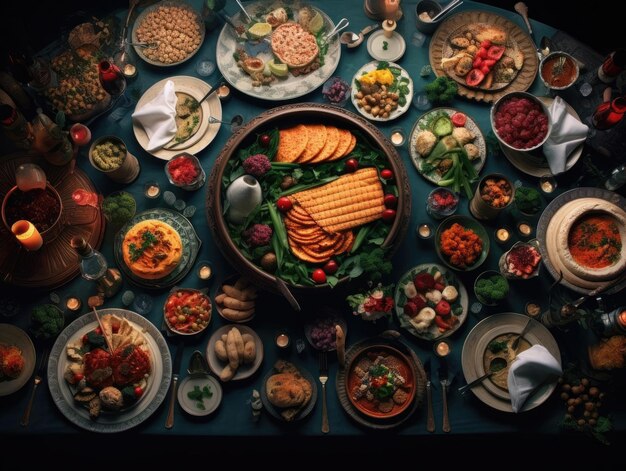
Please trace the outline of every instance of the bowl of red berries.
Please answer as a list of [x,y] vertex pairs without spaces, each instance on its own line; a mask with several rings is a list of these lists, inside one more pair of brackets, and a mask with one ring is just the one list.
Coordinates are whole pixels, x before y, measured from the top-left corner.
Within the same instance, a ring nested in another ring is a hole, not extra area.
[[459,199],[459,195],[447,188],[436,188],[428,194],[426,209],[429,215],[436,219],[443,219],[455,213],[458,205]]
[[533,95],[525,92],[511,92],[501,97],[493,106],[490,114],[491,124],[497,138],[502,145],[514,151],[527,152],[535,150],[541,147],[549,137],[552,126],[549,113],[543,102]]
[[193,191],[199,189],[205,183],[206,177],[205,171],[203,170],[199,161],[194,155],[184,152],[175,156],[166,163],[165,170],[166,174],[171,184],[188,191]]

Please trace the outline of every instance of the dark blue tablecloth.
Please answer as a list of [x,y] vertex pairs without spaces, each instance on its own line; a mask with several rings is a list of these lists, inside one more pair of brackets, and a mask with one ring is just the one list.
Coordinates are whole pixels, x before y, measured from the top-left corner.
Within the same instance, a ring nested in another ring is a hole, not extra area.
[[[175,428],[169,432],[164,428],[167,404],[162,405],[153,416],[134,429],[146,435],[167,434],[190,436],[266,436],[286,434],[308,436],[321,434],[321,403],[317,404],[312,414],[294,427],[287,427],[264,414],[259,422],[252,422],[249,398],[253,388],[261,389],[261,380],[279,356],[272,339],[279,329],[288,329],[293,339],[303,338],[303,314],[293,312],[282,299],[266,294],[260,304],[258,313],[249,325],[259,333],[264,342],[265,356],[261,369],[248,380],[224,384],[224,399],[218,410],[208,418],[192,418],[176,406]],[[464,381],[460,363],[463,343],[471,328],[487,315],[505,311],[523,312],[524,304],[531,298],[539,301],[546,309],[548,288],[553,281],[544,269],[542,276],[531,281],[511,283],[511,293],[503,305],[493,309],[486,308],[480,315],[469,314],[467,322],[451,337],[450,369],[455,379],[449,395],[451,434],[559,434],[565,408],[556,394],[534,411],[517,415],[492,410],[470,394],[463,398],[455,391]],[[139,211],[165,203],[161,200],[152,203],[143,196],[143,183],[149,180],[158,180],[163,190],[170,190],[198,210],[190,219],[203,242],[198,260],[210,260],[215,270],[213,281],[209,286],[213,295],[220,279],[232,272],[215,245],[207,225],[206,188],[190,193],[170,186],[164,172],[164,162],[147,154],[134,139],[129,111],[120,121],[108,113],[100,117],[90,126],[94,138],[109,134],[120,136],[140,161],[141,171],[139,178],[129,186],[114,184],[107,177],[90,166],[85,147],[79,151],[78,166],[86,172],[103,195],[123,188],[135,196]],[[63,416],[52,401],[46,385],[38,392],[29,428],[20,427],[19,422],[31,389],[30,384],[11,396],[0,398],[0,434],[75,434],[80,431]],[[422,242],[415,237],[415,227],[422,222],[438,224],[425,213],[425,199],[434,186],[419,176],[410,160],[407,150],[405,146],[398,151],[410,177],[413,209],[407,236],[393,257],[394,271],[390,281],[397,281],[402,274],[417,264],[438,261],[432,241]],[[172,75],[197,75],[195,68],[199,60],[206,58],[214,60],[219,30],[208,31],[200,51],[186,63],[172,68],[154,68],[137,59],[139,74],[129,85],[129,96],[139,96],[155,82]],[[428,63],[428,39],[420,48],[413,45],[411,39],[415,30],[415,1],[403,2],[404,18],[398,22],[398,32],[407,40],[406,53],[398,62],[410,73],[417,93],[434,77],[420,78],[420,69]],[[331,435],[361,435],[369,432],[354,423],[341,408],[335,390],[336,361],[331,356],[328,402]],[[348,344],[397,326],[395,319],[370,325],[351,315],[351,310],[343,300],[344,293],[333,293],[325,302],[339,308],[348,322]],[[373,22],[363,12],[363,2],[354,0],[349,2],[317,1],[310,2],[323,9],[336,23],[344,15],[350,19],[350,30],[356,31]],[[223,116],[229,118],[239,112],[249,119],[277,104],[253,99],[235,90],[231,100],[223,105]],[[335,74],[349,81],[362,65],[370,60],[365,43],[355,49],[342,48],[341,60]],[[501,172],[526,185],[536,186],[538,180],[518,172],[499,151],[489,155],[483,172]],[[486,135],[490,132],[489,105],[457,97],[452,105],[474,118]],[[215,140],[197,155],[208,175],[230,134],[229,128],[222,126]],[[495,269],[503,250],[492,238],[497,224],[504,223],[514,227],[516,215],[508,212],[497,222],[486,224],[491,240],[491,251],[482,269]],[[421,112],[412,106],[407,113],[392,122],[376,124],[382,133],[388,136],[392,128],[399,126],[408,134]],[[56,291],[62,299],[71,293],[80,296],[86,306],[87,295],[95,291],[93,285],[79,277]],[[204,351],[211,332],[226,323],[216,312],[207,333],[186,346],[183,366],[187,363],[193,350]],[[0,320],[26,327],[30,308],[33,304],[48,301],[48,293],[23,297],[22,311],[17,317]],[[426,435],[425,411],[423,407],[395,433],[406,435]],[[317,357],[309,345],[300,356],[293,349],[287,357],[305,366],[313,375],[317,376]],[[524,28],[522,19],[513,12],[467,1],[457,11],[481,9],[499,13]],[[405,332],[403,337],[422,361],[434,356],[431,343],[416,340]],[[154,296],[154,307],[147,317],[157,326],[161,325],[162,307],[167,293],[163,290],[149,293]],[[584,345],[587,332],[574,330],[566,334],[556,333],[562,345],[576,344],[579,338]],[[441,434],[442,409],[441,390],[438,384],[433,392],[437,434]],[[108,228],[101,249],[111,265],[115,264],[112,250],[113,232]],[[130,288],[137,294],[144,291],[125,282],[122,290],[114,298],[106,300],[105,307],[122,307],[121,293]],[[622,406],[616,405],[612,411],[615,424],[619,430],[626,426],[626,414]],[[584,349],[563,347],[564,360],[585,360]],[[207,286],[192,272],[181,282],[182,286],[200,288]],[[532,20],[536,38],[555,33],[551,27]],[[470,305],[474,300],[472,288],[476,273],[463,273],[460,277],[470,292]],[[322,102],[321,90],[316,89],[296,101]],[[545,91],[538,78],[529,90],[541,96]],[[468,215],[467,200],[463,198],[459,212]],[[236,5],[228,3],[227,12],[234,15]],[[216,78],[215,74],[205,80],[210,83]],[[347,110],[356,112],[349,102]],[[315,301],[302,299],[303,305]],[[199,8],[200,1],[190,2]]]

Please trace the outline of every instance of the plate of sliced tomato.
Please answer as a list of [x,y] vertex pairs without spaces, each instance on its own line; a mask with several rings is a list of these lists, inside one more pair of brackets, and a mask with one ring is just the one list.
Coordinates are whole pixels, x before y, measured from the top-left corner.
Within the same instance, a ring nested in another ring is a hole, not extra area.
[[164,305],[164,319],[168,329],[177,334],[184,335],[195,335],[206,329],[210,322],[212,311],[212,305],[209,296],[201,290],[189,288],[174,288],[170,293]]

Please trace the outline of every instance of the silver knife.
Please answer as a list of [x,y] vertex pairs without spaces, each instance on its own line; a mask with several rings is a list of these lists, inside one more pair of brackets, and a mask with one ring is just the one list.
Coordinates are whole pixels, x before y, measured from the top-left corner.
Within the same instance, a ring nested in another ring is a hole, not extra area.
[[171,387],[170,401],[168,413],[165,425],[165,428],[170,429],[174,426],[174,407],[176,402],[178,382],[179,378],[179,374],[181,367],[184,348],[184,341],[180,340],[178,344],[176,349],[175,358],[173,364],[173,379]]
[[448,376],[448,369],[446,359],[441,357],[440,361],[439,374],[439,378],[442,389],[443,413],[443,417],[442,430],[445,432],[450,432],[451,429],[449,420],[447,398],[448,387],[450,383]]
[[430,362],[430,358],[428,358],[425,363],[424,366],[426,373],[426,382],[427,404],[427,431],[432,433],[435,432],[435,424],[433,412],[432,391],[431,375]]

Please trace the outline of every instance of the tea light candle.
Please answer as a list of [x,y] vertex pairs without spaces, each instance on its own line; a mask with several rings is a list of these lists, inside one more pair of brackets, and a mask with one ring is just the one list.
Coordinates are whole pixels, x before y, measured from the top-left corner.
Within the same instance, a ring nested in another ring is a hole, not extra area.
[[549,175],[545,175],[540,178],[539,183],[540,188],[543,193],[548,194],[552,193],[556,188],[557,186],[556,180],[551,176]]
[[538,304],[534,302],[527,302],[525,306],[525,312],[528,316],[533,317],[534,317],[538,316],[541,312],[541,306]]
[[530,236],[532,232],[532,228],[530,224],[529,225],[526,221],[522,221],[518,223],[517,228],[520,235],[526,237]]
[[499,243],[503,243],[507,242],[510,238],[510,233],[508,229],[503,227],[496,230],[495,235],[496,241]]
[[231,92],[230,88],[226,85],[222,85],[217,89],[217,94],[220,100],[222,101],[226,101],[230,96]]
[[432,235],[432,230],[429,224],[425,223],[418,226],[417,233],[419,237],[423,239],[427,239],[431,237]]
[[72,312],[73,313],[78,313],[80,310],[82,306],[82,301],[78,298],[73,296],[69,296],[71,297],[68,297],[65,304],[68,311]]
[[43,244],[43,240],[38,230],[30,221],[24,220],[18,220],[11,226],[11,230],[20,244],[28,251],[35,251],[41,248]]
[[73,142],[78,146],[83,146],[89,143],[92,137],[90,129],[86,126],[80,123],[75,123],[70,129],[70,135]]
[[126,63],[123,68],[122,71],[124,75],[128,78],[132,78],[133,77],[137,74],[137,70],[136,66],[130,63]]
[[145,197],[151,199],[155,199],[159,197],[161,191],[158,182],[154,181],[149,181],[151,182],[147,182],[144,186],[144,193]]
[[442,340],[434,344],[434,351],[437,356],[441,357],[445,357],[450,354],[451,350],[450,344],[446,341]]
[[405,137],[404,132],[403,130],[399,128],[394,128],[391,133],[390,138],[391,141],[394,146],[398,147],[403,145],[405,141]]
[[285,332],[279,332],[275,338],[275,342],[276,346],[282,349],[287,349],[290,344],[290,339],[287,333]]
[[213,271],[211,265],[207,262],[202,262],[199,266],[197,271],[198,277],[202,280],[208,280],[212,277],[213,273]]

